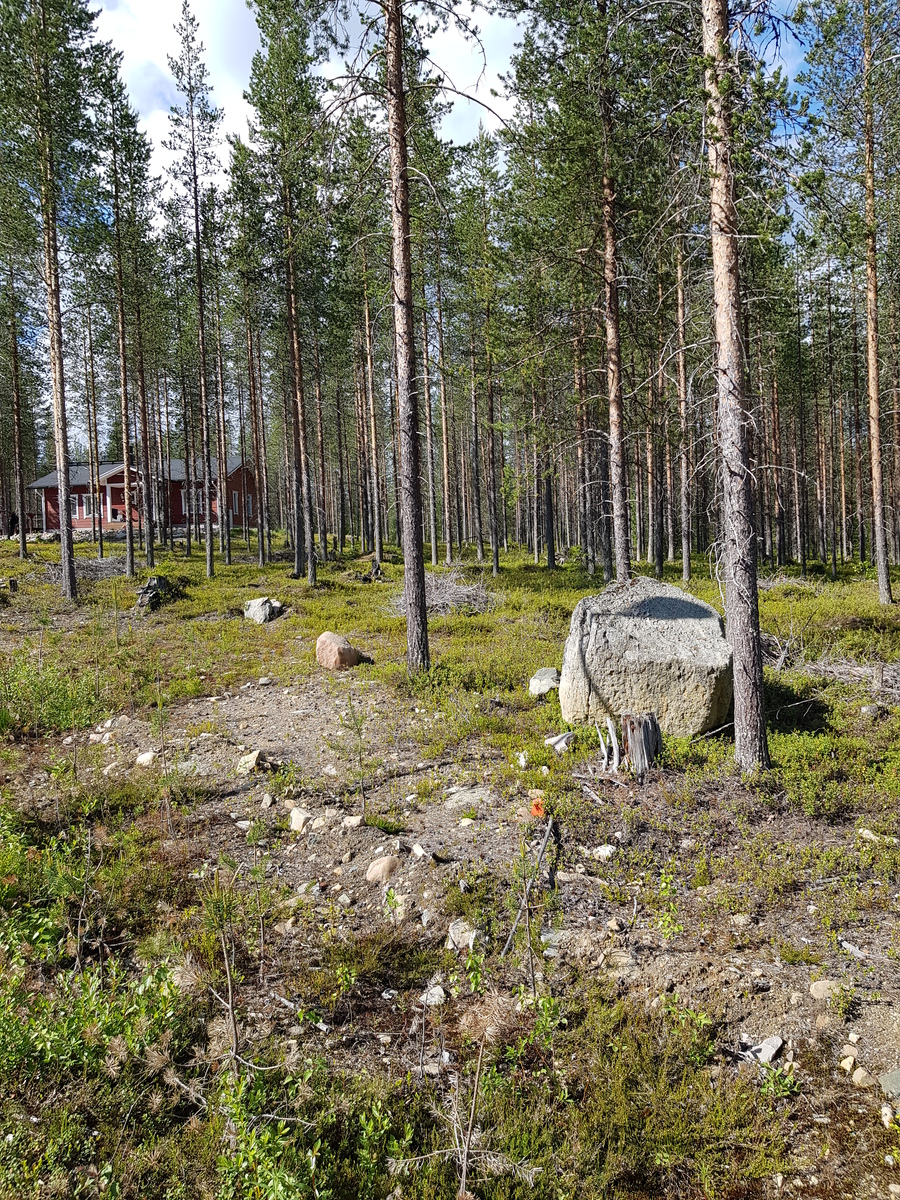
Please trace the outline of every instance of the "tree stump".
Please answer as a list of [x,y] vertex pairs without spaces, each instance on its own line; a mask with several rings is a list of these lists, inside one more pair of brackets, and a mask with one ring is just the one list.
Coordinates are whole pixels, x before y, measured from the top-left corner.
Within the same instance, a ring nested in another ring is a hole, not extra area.
[[642,714],[622,714],[623,746],[632,769],[639,782],[643,782],[644,776],[662,750],[661,733],[656,714],[651,712]]

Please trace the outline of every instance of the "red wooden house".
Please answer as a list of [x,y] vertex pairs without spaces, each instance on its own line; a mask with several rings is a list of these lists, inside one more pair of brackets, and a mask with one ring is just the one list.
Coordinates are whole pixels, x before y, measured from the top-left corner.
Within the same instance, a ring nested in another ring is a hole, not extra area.
[[[104,527],[113,530],[124,529],[124,464],[120,462],[100,462],[99,467],[99,507],[91,483],[90,466],[84,463],[71,464],[69,472],[72,524],[73,530],[91,530],[100,518]],[[220,498],[217,460],[212,459],[213,499],[213,522],[218,525],[222,498],[231,526],[242,526],[246,523],[255,526],[257,505],[254,473],[237,455],[227,460],[227,480]],[[169,521],[177,528],[187,522],[187,500],[184,460],[172,459],[168,472]],[[44,532],[58,530],[60,526],[57,471],[53,471],[28,485],[41,493],[41,507]],[[142,473],[135,470],[132,481],[132,518],[136,525],[142,518]],[[202,486],[194,479],[195,495],[192,510],[195,517],[203,512]],[[155,510],[154,519],[159,526],[166,515]],[[159,509],[159,492],[153,496],[154,509]]]

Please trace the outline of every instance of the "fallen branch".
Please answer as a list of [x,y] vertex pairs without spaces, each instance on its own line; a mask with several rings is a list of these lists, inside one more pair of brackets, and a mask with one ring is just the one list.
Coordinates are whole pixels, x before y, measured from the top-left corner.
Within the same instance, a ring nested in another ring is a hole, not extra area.
[[[491,610],[499,597],[488,590],[482,579],[475,583],[467,582],[463,573],[457,569],[441,572],[425,571],[425,586],[426,608],[430,615],[449,615],[456,612],[472,615],[482,614]],[[402,616],[406,616],[406,604],[405,591],[400,591],[391,601],[392,610]]]

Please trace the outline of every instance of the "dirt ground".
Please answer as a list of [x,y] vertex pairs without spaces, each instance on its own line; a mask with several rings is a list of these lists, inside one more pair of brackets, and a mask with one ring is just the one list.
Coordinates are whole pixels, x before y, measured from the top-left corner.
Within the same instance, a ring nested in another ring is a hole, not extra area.
[[[487,877],[497,882],[501,903],[457,931],[463,960],[469,939],[495,950],[505,941],[516,900],[509,894],[513,864],[536,860],[547,822],[530,812],[535,794],[508,780],[498,788],[500,754],[477,747],[439,760],[423,759],[419,732],[439,716],[401,705],[375,682],[321,673],[283,689],[266,679],[171,709],[162,736],[144,719],[121,716],[61,741],[69,753],[80,749],[84,771],[120,778],[144,772],[170,771],[199,784],[205,799],[175,818],[173,845],[200,877],[226,857],[248,874],[262,851],[268,856],[268,879],[290,896],[271,930],[266,974],[241,990],[241,1014],[247,1036],[282,1034],[288,1054],[312,1040],[351,1068],[400,1075],[417,1070],[435,1076],[454,1068],[454,1022],[422,1009],[421,997],[430,987],[452,987],[444,974],[418,981],[405,997],[389,987],[339,1002],[317,1022],[296,1020],[303,978],[321,962],[322,934],[340,941],[395,923],[424,946],[444,945],[457,908],[449,899]],[[900,1167],[884,1149],[879,1076],[900,1066],[900,989],[888,924],[877,915],[823,938],[812,884],[772,899],[748,886],[740,912],[719,887],[672,885],[678,911],[665,926],[666,903],[651,909],[639,884],[610,888],[604,867],[650,850],[680,864],[737,853],[743,839],[777,825],[778,839],[824,850],[850,845],[860,836],[854,825],[825,825],[762,810],[741,794],[724,798],[712,783],[699,790],[687,821],[667,777],[616,784],[598,776],[584,781],[583,806],[551,837],[538,888],[553,889],[534,970],[560,996],[594,974],[612,980],[620,993],[650,1007],[673,1002],[709,1016],[723,1030],[712,1074],[759,1071],[746,1052],[774,1035],[782,1041],[772,1065],[797,1071],[804,1088],[790,1143],[795,1172],[772,1179],[770,1192],[825,1196],[892,1196],[900,1194]],[[16,778],[38,809],[52,804],[44,745]],[[528,980],[532,964],[510,958],[499,963],[493,984],[509,990]],[[810,994],[817,979],[845,985],[853,979],[853,1000],[845,1008]],[[370,864],[390,854],[400,860],[388,883],[367,881]],[[294,807],[310,814],[302,834],[288,828]],[[367,816],[388,828],[360,823],[364,791]],[[151,749],[155,757],[146,767],[136,760]],[[242,758],[261,751],[252,771]],[[869,1073],[854,1084],[851,1070]]]

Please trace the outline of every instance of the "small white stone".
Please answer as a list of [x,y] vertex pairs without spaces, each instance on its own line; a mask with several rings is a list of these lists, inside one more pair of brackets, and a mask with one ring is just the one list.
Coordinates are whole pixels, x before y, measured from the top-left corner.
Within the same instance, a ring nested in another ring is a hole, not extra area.
[[342,822],[342,827],[349,829],[358,829],[363,823],[364,819],[364,815],[352,815],[344,818]]
[[783,1039],[775,1034],[766,1038],[756,1049],[755,1055],[760,1062],[766,1064],[770,1064],[778,1054],[783,1045]]
[[446,945],[446,949],[459,951],[470,950],[473,946],[477,936],[477,932],[464,918],[459,918],[450,924]]
[[290,827],[293,832],[303,833],[309,825],[313,818],[311,814],[299,807],[294,807],[290,813]]
[[443,988],[439,985],[433,985],[426,990],[419,998],[419,1002],[427,1007],[434,1007],[443,1004],[446,1000],[446,994]]
[[151,749],[138,755],[136,759],[136,766],[141,767],[148,767],[152,764],[156,757],[156,752]]
[[263,756],[261,750],[255,750],[239,758],[237,766],[237,773],[241,775],[248,775],[254,772],[260,767]]
[[368,868],[366,874],[366,880],[371,883],[385,884],[400,866],[400,859],[395,856],[389,855],[374,859]]
[[814,981],[810,985],[809,991],[814,1000],[828,1000],[838,989],[840,985],[837,981],[826,979],[822,979]]

